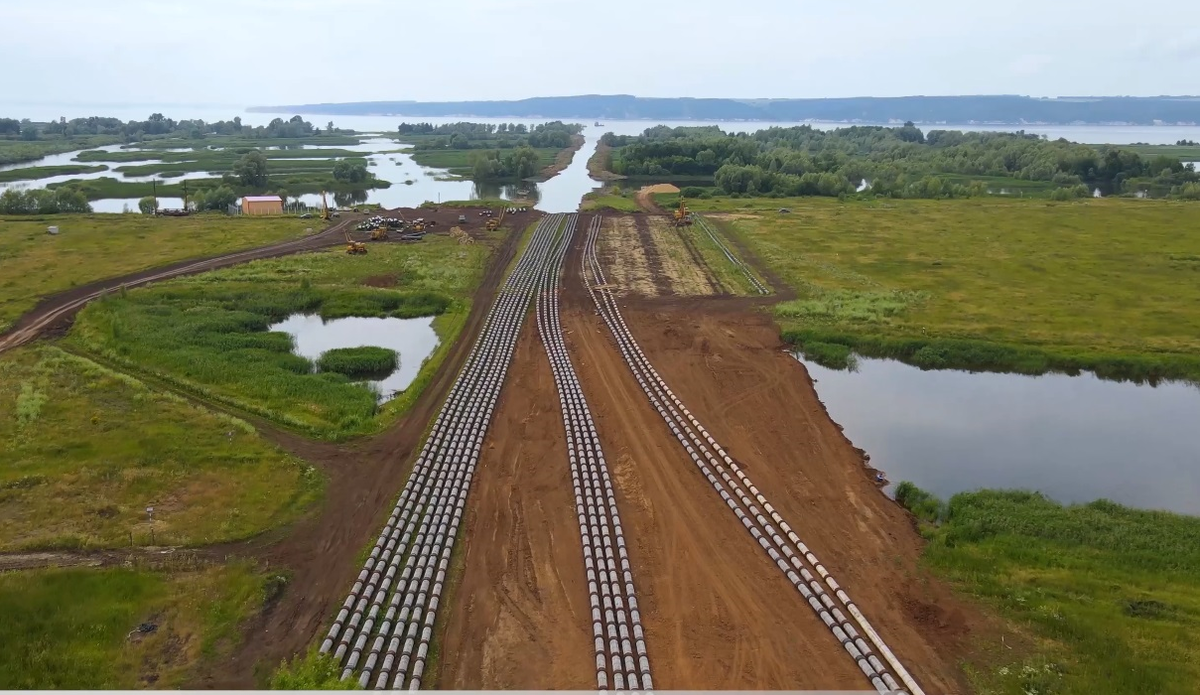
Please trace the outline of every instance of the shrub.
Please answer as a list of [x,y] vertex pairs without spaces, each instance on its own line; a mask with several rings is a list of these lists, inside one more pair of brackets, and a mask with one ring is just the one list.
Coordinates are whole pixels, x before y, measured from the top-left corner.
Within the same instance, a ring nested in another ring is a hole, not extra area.
[[332,349],[322,354],[317,361],[318,368],[323,372],[332,372],[351,377],[364,377],[389,373],[398,366],[398,354],[393,350],[380,347],[366,346],[362,347]]

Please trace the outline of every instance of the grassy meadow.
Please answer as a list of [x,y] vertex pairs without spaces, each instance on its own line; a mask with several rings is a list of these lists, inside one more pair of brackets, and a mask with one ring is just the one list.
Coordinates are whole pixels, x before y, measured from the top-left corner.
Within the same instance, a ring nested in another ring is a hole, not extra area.
[[987,199],[936,201],[910,200],[848,201],[805,199],[694,199],[688,203],[732,231],[799,293],[798,299],[778,305],[774,312],[785,336],[814,354],[848,354],[848,348],[867,355],[898,358],[925,367],[958,367],[1034,373],[1091,369],[1105,377],[1142,379],[1173,378],[1200,380],[1200,235],[1191,232],[1198,208],[1191,203],[1110,199],[1066,203]]
[[[285,583],[282,577],[267,577],[240,563],[218,567],[154,570],[133,567],[50,569],[0,573],[0,645],[0,689],[104,689],[179,688],[197,664],[214,661],[231,652],[240,639],[239,623],[262,608],[272,593]],[[158,626],[153,633],[133,634],[144,621]]]
[[[409,408],[465,324],[473,292],[482,276],[490,244],[462,245],[440,234],[416,244],[372,244],[367,255],[350,256],[340,249],[261,261],[136,289],[92,303],[81,312],[67,343],[136,372],[143,372],[208,399],[240,408],[313,436],[336,439],[377,431]],[[436,316],[433,324],[442,342],[406,392],[380,407],[372,390],[337,372],[317,372],[310,361],[293,353],[291,336],[267,330],[269,325],[296,313],[314,313],[328,319],[350,316],[400,317]]]
[[[246,538],[296,519],[321,495],[322,479],[318,472],[259,437],[248,423],[195,406],[172,394],[151,389],[139,381],[52,346],[25,347],[0,356],[0,466],[0,551],[59,548],[86,549],[152,545],[201,545]],[[153,526],[147,521],[146,506],[155,507]]]
[[0,171],[0,183],[5,183],[19,181],[25,181],[64,175],[74,175],[95,173],[107,170],[107,165],[84,165],[67,165],[28,167],[4,171]]
[[[478,149],[448,149],[427,151],[420,150],[412,151],[411,156],[417,164],[426,167],[446,169],[453,175],[463,177],[469,177],[472,173],[472,167],[470,159],[472,153],[479,153],[485,151]],[[554,164],[560,150],[555,148],[535,148],[539,158],[537,163],[540,169]]]
[[1029,638],[1034,649],[1002,650],[986,654],[968,670],[979,692],[1001,695],[1101,693],[1123,695],[1192,693],[1200,674],[1200,518],[1131,509],[1103,500],[1083,505],[1064,506],[1031,492],[985,491],[959,494],[944,503],[903,482],[896,496],[918,516],[928,541],[924,561],[938,574],[1001,615]]
[[[183,218],[160,218],[138,215],[52,215],[29,217],[0,217],[0,331],[4,330],[23,314],[34,307],[41,297],[105,278],[126,274],[194,257],[209,256],[303,236],[307,228],[319,228],[321,221],[290,218],[230,217],[223,215],[199,215]],[[59,225],[59,235],[48,235],[46,231],[48,225]]]

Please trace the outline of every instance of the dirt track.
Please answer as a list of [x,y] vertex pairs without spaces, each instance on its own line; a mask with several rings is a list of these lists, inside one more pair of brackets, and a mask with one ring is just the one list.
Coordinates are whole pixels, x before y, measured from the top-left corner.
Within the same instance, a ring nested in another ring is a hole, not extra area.
[[[826,414],[802,365],[783,352],[761,298],[628,297],[621,301],[625,318],[647,355],[678,395],[740,463],[847,589],[929,694],[966,692],[955,662],[982,619],[916,566],[922,545],[906,514],[877,491],[859,453]],[[580,281],[578,241],[567,261],[562,321],[570,351],[611,464],[638,580],[658,688],[864,688],[863,675],[698,474],[630,375]],[[546,355],[531,325],[526,325],[488,437],[468,508],[463,574],[438,628],[441,650],[438,686],[444,688],[591,688],[592,661],[586,584],[573,512],[562,422]],[[335,447],[266,428],[263,434],[330,473],[329,486],[320,512],[294,526],[229,550],[292,569],[290,590],[247,628],[243,648],[228,662],[214,665],[193,687],[252,688],[263,671],[309,646],[326,625],[360,567],[357,557],[377,532],[406,475],[428,423],[461,365],[521,235],[511,234],[494,255],[461,338],[411,412],[396,427],[374,439]],[[46,301],[20,323],[37,333],[61,324],[79,307],[68,306],[99,288],[90,286]],[[334,228],[303,241],[320,245],[338,244],[342,232]],[[253,251],[260,257],[305,250],[275,247]],[[202,270],[241,261],[220,257]],[[131,277],[96,284],[114,288]],[[184,263],[175,272],[200,272]]]
[[[929,694],[966,691],[955,663],[979,617],[917,567],[921,543],[906,513],[879,493],[861,456],[826,414],[802,365],[782,351],[776,330],[758,299],[714,298],[701,300],[625,297],[625,320],[663,377],[740,463],[851,595]],[[566,262],[563,326],[617,484],[621,512],[631,539],[631,558],[641,586],[644,619],[658,688],[862,689],[866,684],[860,671],[717,497],[644,398],[580,282],[578,248]],[[440,688],[588,688],[588,618],[577,531],[572,514],[563,430],[544,351],[528,332],[515,359],[472,497],[465,570],[444,634]]]

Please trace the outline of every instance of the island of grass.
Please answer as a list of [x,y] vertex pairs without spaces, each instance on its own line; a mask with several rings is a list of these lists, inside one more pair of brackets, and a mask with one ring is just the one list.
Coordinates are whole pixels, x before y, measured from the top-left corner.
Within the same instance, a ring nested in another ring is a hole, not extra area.
[[1100,693],[1124,695],[1192,693],[1200,671],[1200,519],[1165,512],[1134,510],[1104,500],[1067,507],[1032,492],[986,491],[957,494],[945,504],[907,482],[898,485],[895,497],[916,515],[929,542],[923,556],[928,567],[1009,620],[1019,634],[1007,645],[980,645],[968,671],[980,693]]
[[799,295],[773,309],[784,337],[814,358],[843,367],[849,352],[900,359],[924,368],[953,368],[1030,373],[1089,370],[1106,377],[1141,380],[1176,379],[1200,381],[1200,237],[1189,232],[1196,205],[1186,202],[1109,199],[1067,203],[993,198],[939,201],[905,200],[844,201],[813,197],[788,199],[692,199],[689,204],[747,247]]
[[489,124],[465,122],[436,125],[425,123],[401,123],[392,137],[408,145],[414,161],[422,166],[445,169],[453,176],[484,182],[497,182],[545,179],[566,167],[575,150],[582,146],[582,125],[556,121],[528,127],[523,124]]
[[[200,397],[235,407],[313,436],[336,440],[378,431],[409,409],[448,351],[466,320],[492,244],[486,243],[463,245],[445,235],[429,236],[420,245],[380,244],[363,256],[349,256],[340,249],[262,261],[153,285],[93,302],[81,312],[67,343],[136,373],[143,372]],[[441,342],[411,385],[397,397],[380,405],[376,394],[365,385],[337,371],[317,371],[310,361],[293,353],[293,339],[286,333],[268,331],[269,326],[295,314],[314,314],[329,319],[350,316],[411,318],[430,315]],[[369,287],[381,277],[388,277],[388,289]]]
[[397,368],[399,359],[398,353],[390,349],[372,346],[337,348],[322,353],[315,363],[320,372],[335,373],[351,378],[370,378],[388,374]]

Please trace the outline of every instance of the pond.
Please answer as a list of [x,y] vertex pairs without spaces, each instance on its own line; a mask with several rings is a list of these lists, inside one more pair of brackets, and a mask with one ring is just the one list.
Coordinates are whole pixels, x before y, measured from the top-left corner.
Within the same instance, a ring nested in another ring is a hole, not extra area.
[[294,338],[294,353],[314,361],[329,349],[374,346],[392,349],[399,354],[398,368],[381,380],[365,382],[379,393],[381,402],[391,399],[410,386],[424,362],[438,346],[439,339],[432,326],[434,317],[424,317],[411,319],[352,317],[324,321],[319,315],[297,314],[269,327],[270,331],[285,332]]
[[859,358],[856,372],[832,370],[804,361],[831,418],[844,427],[846,437],[871,456],[871,466],[885,472],[892,485],[906,479],[944,499],[956,493],[982,488],[1035,489],[1065,504],[1105,498],[1130,506],[1200,515],[1200,387],[1179,382],[1152,386],[1102,380],[1092,374],[1031,376],[953,371],[925,371],[896,361]]

